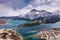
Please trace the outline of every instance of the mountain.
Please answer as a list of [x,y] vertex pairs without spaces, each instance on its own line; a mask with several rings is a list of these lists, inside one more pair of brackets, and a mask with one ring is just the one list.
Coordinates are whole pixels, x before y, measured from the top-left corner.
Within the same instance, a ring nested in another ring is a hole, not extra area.
[[55,17],[53,18],[60,16],[60,15],[56,13],[57,14],[49,12],[44,10],[40,10],[32,9],[31,11],[23,16],[18,17],[21,19],[28,20],[38,20],[46,18],[50,17],[49,18]]
[[43,17],[51,15],[51,13],[44,10],[41,10],[41,11],[33,9],[34,10],[31,10],[28,14],[27,13],[25,17],[31,19],[31,20],[39,17]]
[[60,15],[60,11],[58,10],[57,10],[53,13],[58,14]]
[[60,12],[54,13],[48,12],[44,10],[41,10],[41,11],[33,9],[34,10],[32,10],[23,17],[21,18],[26,18],[26,20],[30,19],[28,20],[34,20],[27,23],[21,24],[18,26],[16,27],[27,27],[34,26],[42,24],[55,23],[60,21],[60,15],[59,14]]
[[59,16],[60,12],[60,11],[57,11],[53,13],[54,12],[49,12],[45,10],[39,10],[33,9],[27,13],[23,15],[17,16],[5,17],[0,17],[0,19],[7,19],[20,20],[33,20],[31,21],[36,20],[44,20],[49,19],[52,20],[50,19],[55,20],[60,20],[60,14]]

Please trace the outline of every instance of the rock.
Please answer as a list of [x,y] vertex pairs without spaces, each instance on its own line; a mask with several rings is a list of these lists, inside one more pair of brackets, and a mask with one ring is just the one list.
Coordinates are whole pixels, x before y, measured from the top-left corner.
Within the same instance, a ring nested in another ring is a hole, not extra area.
[[32,21],[24,24],[21,24],[18,26],[16,26],[22,28],[23,27],[34,26],[42,24],[42,21],[40,20],[34,20],[36,21]]
[[9,40],[7,39],[12,40],[23,40],[22,36],[17,34],[14,29],[7,29],[3,30],[0,30],[0,39],[4,40],[2,39],[6,40],[4,39]]

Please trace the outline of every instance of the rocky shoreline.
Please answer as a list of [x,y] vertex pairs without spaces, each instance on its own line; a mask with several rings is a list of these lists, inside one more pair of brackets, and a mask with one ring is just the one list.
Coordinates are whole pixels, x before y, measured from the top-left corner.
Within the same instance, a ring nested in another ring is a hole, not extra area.
[[15,29],[0,29],[0,40],[23,40],[23,37],[22,36],[17,34],[15,31]]
[[38,40],[59,40],[60,38],[60,28],[53,28],[51,29],[50,29],[38,30],[38,33],[33,35],[34,36],[36,36],[41,39]]

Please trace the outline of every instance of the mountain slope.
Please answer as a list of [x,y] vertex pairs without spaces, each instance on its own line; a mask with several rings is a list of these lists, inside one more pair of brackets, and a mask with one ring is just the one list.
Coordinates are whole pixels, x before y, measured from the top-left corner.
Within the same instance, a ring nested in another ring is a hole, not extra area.
[[60,15],[56,13],[57,14],[53,13],[43,10],[38,10],[32,9],[29,13],[25,14],[22,18],[21,16],[19,17],[20,19],[31,20],[38,20],[43,18],[50,17],[48,18],[55,17],[60,16]]

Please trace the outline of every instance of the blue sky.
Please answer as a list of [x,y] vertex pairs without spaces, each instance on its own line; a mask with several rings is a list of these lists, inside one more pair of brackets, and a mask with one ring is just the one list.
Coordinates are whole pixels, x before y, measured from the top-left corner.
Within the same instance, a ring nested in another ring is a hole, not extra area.
[[31,10],[33,9],[42,10],[46,10],[52,12],[58,10],[60,11],[60,0],[0,0],[0,16],[13,16],[22,15],[27,13]]

